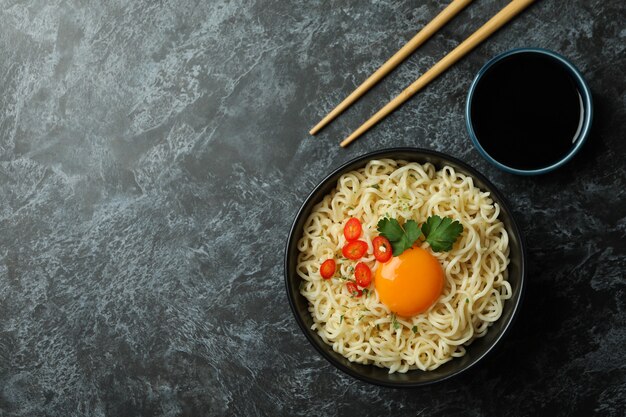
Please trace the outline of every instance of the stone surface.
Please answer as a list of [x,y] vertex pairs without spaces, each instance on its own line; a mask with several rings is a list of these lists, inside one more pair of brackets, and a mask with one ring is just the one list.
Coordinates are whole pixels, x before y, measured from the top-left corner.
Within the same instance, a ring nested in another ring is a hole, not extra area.
[[[625,130],[626,8],[621,0],[571,2],[539,1],[346,151],[336,145],[345,135],[495,13],[506,1],[475,2],[417,51],[407,62],[318,136],[310,137],[307,130],[440,10],[447,1],[409,1],[343,2],[291,0],[133,1],[26,0],[0,2],[0,416],[418,415],[423,416],[623,415],[626,404],[626,315],[624,311],[626,259]],[[369,150],[408,144],[442,151],[463,159],[485,174],[507,195],[529,242],[529,287],[519,320],[498,351],[468,373],[444,383],[415,390],[394,390],[368,385],[341,373],[317,354],[297,327],[287,303],[283,282],[283,250],[291,222],[307,193],[334,167]],[[559,172],[528,179],[502,173],[482,159],[470,142],[464,126],[463,108],[470,80],[487,59],[505,50],[525,46],[546,47],[565,55],[580,68],[592,89],[596,106],[593,135],[580,154]]]

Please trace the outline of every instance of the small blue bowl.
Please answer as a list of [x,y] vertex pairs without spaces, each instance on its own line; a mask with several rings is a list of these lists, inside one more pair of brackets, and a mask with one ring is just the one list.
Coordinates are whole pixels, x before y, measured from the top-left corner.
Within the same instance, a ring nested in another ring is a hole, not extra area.
[[[480,70],[474,79],[469,90],[465,113],[466,119],[466,125],[471,139],[478,150],[485,159],[500,169],[517,175],[534,175],[543,174],[555,170],[571,160],[587,140],[590,132],[593,114],[593,108],[591,92],[580,72],[573,64],[557,53],[542,48],[520,48],[505,52],[489,60]],[[574,146],[558,160],[547,165],[531,169],[522,169],[506,165],[489,154],[483,146],[475,131],[472,121],[472,109],[475,90],[489,69],[502,60],[513,55],[522,53],[540,54],[554,60],[562,66],[571,77],[577,87],[582,103],[583,114],[578,133],[574,138]]]

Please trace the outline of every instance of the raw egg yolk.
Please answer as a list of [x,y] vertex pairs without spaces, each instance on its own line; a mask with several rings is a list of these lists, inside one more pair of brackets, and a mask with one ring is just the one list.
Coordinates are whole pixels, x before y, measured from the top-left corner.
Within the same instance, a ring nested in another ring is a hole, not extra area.
[[375,286],[381,301],[393,312],[401,316],[408,317],[424,312],[437,300],[443,290],[444,274],[441,266],[436,258],[426,250],[414,246],[396,257],[392,257],[387,263],[379,263],[375,277]]

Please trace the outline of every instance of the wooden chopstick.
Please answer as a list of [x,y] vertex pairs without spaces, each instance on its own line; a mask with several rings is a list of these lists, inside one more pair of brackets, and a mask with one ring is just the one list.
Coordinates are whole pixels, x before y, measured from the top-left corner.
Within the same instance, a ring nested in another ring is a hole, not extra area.
[[473,0],[453,0],[445,9],[425,26],[407,43],[390,58],[375,72],[328,114],[314,127],[310,130],[310,134],[314,135],[325,126],[333,120],[383,78],[404,60],[424,42],[434,34]]
[[444,57],[396,97],[389,102],[368,120],[340,143],[340,147],[345,147],[364,133],[384,118],[437,77],[504,25],[536,0],[513,0],[486,23],[452,51]]

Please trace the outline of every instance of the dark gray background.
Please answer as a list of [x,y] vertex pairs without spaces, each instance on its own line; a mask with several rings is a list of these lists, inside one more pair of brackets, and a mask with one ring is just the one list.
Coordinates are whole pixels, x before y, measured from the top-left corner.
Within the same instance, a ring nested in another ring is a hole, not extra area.
[[[317,137],[307,135],[309,128],[446,5],[448,1],[132,1],[0,1],[0,416],[391,415],[449,416],[540,415],[622,416],[626,405],[625,220],[625,75],[626,13],[623,0],[539,1],[346,151],[337,142],[505,5],[505,1],[476,1],[422,47],[392,75]],[[446,152],[469,163],[489,177],[508,198],[527,238],[529,249],[528,291],[519,320],[498,351],[473,371],[445,383],[414,390],[395,390],[370,386],[338,372],[315,352],[297,327],[287,303],[283,282],[283,250],[289,227],[303,198],[333,167],[368,151],[407,144]],[[470,81],[482,64],[497,53],[521,46],[546,47],[567,56],[585,74],[595,98],[593,136],[578,156],[560,171],[540,177],[525,178],[502,173],[484,161],[470,143],[464,124],[463,108]]]

